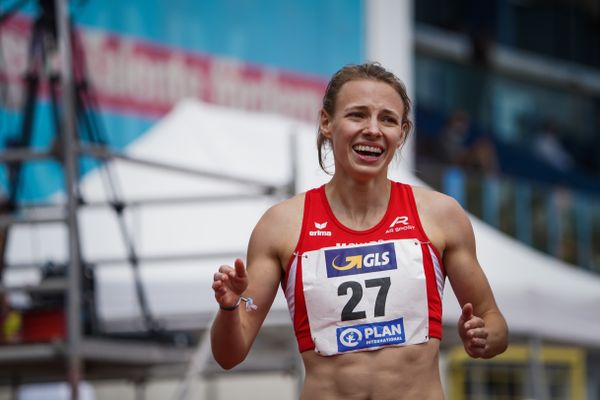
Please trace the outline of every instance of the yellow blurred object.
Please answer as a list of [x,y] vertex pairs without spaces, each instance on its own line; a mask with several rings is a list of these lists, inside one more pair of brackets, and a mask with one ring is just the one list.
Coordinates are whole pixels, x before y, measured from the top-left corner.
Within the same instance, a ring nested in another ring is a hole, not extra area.
[[13,343],[19,341],[22,324],[22,318],[20,313],[14,310],[9,310],[4,316],[2,320],[2,341],[4,342]]

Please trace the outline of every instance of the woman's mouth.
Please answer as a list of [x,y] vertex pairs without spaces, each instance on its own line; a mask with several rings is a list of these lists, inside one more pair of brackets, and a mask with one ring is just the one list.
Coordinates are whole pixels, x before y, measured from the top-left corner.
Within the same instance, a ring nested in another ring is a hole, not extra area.
[[361,156],[364,157],[373,158],[377,158],[381,155],[382,155],[384,151],[382,148],[374,146],[358,144],[353,146],[353,150]]

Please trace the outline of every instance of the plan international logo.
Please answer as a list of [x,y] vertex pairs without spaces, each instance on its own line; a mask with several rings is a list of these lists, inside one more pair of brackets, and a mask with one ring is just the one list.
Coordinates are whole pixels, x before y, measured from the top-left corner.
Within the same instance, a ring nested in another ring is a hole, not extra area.
[[344,247],[326,250],[325,255],[328,278],[349,275],[361,274],[378,271],[397,269],[395,249],[393,243],[381,243],[381,244],[351,247]]
[[369,324],[364,324],[347,327],[343,327],[337,328],[336,333],[338,348],[338,352],[343,352],[387,345],[396,345],[404,343],[406,341],[403,318],[395,320]]

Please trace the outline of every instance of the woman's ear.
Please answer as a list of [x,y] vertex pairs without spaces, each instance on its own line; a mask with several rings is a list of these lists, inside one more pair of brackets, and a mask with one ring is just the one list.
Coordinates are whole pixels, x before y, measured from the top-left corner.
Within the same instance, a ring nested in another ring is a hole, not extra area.
[[323,136],[327,138],[327,139],[331,139],[331,119],[328,113],[323,109],[321,109],[320,114],[319,130]]
[[403,146],[405,143],[408,136],[410,127],[408,123],[404,122],[402,124],[402,139],[399,144],[398,147],[399,148],[403,147]]

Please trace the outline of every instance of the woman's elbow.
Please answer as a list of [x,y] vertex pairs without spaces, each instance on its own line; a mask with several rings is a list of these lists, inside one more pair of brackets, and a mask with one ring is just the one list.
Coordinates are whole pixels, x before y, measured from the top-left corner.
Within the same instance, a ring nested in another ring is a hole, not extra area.
[[230,370],[240,364],[242,360],[239,361],[235,360],[227,360],[219,359],[215,357],[215,359],[218,365],[225,370]]
[[226,350],[223,352],[213,348],[212,351],[213,357],[217,363],[220,367],[226,370],[230,370],[243,362],[246,358],[246,354],[235,354],[230,350],[228,351]]

